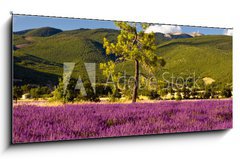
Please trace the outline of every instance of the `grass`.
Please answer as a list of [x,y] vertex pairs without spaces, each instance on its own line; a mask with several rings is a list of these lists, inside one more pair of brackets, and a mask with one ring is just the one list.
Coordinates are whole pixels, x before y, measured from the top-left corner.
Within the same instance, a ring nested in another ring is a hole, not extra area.
[[166,65],[164,71],[168,71],[177,75],[182,74],[193,74],[194,72],[199,76],[203,78],[205,77],[209,77],[219,82],[226,83],[232,83],[232,38],[227,36],[201,36],[203,37],[198,37],[187,39],[179,39],[164,43],[160,45],[158,49],[159,55],[163,56],[166,61]]
[[40,28],[27,31],[24,35],[27,36],[31,36],[44,37],[51,36],[58,33],[62,32],[62,30],[54,28],[48,27],[42,27],[44,28]]

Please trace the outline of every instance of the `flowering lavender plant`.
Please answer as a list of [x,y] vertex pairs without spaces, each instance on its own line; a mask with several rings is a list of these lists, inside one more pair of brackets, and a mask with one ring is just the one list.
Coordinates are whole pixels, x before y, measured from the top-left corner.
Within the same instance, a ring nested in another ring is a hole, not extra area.
[[13,109],[13,143],[40,142],[62,140],[70,140],[92,138],[113,137],[122,136],[140,135],[185,132],[215,130],[232,128],[232,100],[197,100],[195,101],[163,101],[152,103],[119,104],[83,104],[75,105],[67,104],[63,106],[53,107],[41,107],[29,104],[22,104],[22,106],[15,106]]

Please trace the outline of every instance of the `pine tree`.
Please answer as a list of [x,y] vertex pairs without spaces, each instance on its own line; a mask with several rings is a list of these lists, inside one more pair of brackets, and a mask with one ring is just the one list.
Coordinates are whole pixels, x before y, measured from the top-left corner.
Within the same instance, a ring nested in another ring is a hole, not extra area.
[[115,22],[116,26],[120,28],[120,34],[118,35],[116,43],[113,43],[109,42],[105,37],[104,40],[104,47],[106,50],[106,55],[113,54],[116,56],[118,61],[133,61],[135,66],[134,65],[135,70],[134,77],[135,81],[134,82],[134,86],[132,94],[132,102],[136,102],[137,96],[138,96],[139,74],[140,65],[145,68],[147,68],[152,71],[156,68],[160,66],[164,66],[165,62],[162,57],[157,56],[156,53],[156,48],[155,36],[153,32],[149,33],[145,33],[145,30],[150,26],[147,24],[141,24],[141,28],[139,32],[136,23],[119,22]]

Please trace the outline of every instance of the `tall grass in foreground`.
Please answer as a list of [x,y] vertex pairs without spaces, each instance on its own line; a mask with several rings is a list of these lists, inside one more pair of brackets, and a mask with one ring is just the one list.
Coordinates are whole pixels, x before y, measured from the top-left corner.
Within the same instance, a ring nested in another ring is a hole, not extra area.
[[40,107],[32,105],[24,104],[21,106],[13,107],[13,143],[38,142],[61,140],[68,140],[90,138],[112,137],[119,136],[141,135],[183,132],[202,131],[222,129],[232,128],[232,100],[201,100],[199,101],[161,101],[157,103],[116,104],[92,104],[74,105],[68,104],[64,106],[54,107]]

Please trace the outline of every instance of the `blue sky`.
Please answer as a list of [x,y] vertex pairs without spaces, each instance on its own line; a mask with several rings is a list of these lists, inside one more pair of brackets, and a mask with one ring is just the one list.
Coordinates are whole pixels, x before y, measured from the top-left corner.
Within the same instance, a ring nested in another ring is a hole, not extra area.
[[[18,31],[35,28],[44,27],[52,27],[64,30],[70,30],[82,28],[91,28],[89,29],[98,28],[106,28],[117,29],[113,21],[95,20],[77,19],[65,18],[58,18],[48,17],[34,16],[14,15],[13,24],[13,32]],[[214,28],[198,27],[180,26],[181,33],[182,32],[186,33],[199,32],[205,34],[224,34],[225,29]]]

